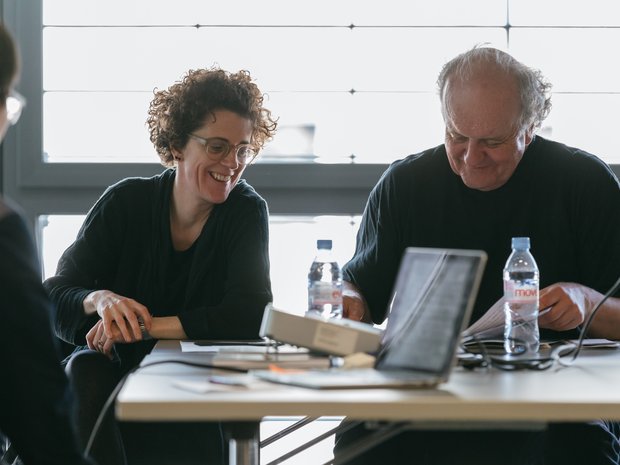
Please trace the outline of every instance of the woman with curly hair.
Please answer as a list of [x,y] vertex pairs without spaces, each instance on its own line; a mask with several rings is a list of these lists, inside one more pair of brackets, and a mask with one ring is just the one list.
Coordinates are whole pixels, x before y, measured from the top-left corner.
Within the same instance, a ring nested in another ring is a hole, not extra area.
[[[101,408],[119,379],[149,352],[157,339],[257,339],[264,306],[272,299],[269,271],[268,238],[268,212],[266,202],[240,177],[266,141],[274,135],[277,123],[263,106],[263,96],[246,71],[231,73],[218,69],[190,70],[183,79],[165,90],[155,91],[147,121],[151,139],[163,165],[169,169],[151,178],[128,178],[108,188],[89,212],[74,242],[60,258],[56,275],[44,283],[58,309],[55,323],[58,336],[77,347],[68,361],[67,372],[77,395],[77,425],[85,445]],[[93,455],[101,465],[125,463],[123,449],[130,463],[221,463],[222,444],[217,425],[121,424],[120,433],[110,413],[94,443]]]

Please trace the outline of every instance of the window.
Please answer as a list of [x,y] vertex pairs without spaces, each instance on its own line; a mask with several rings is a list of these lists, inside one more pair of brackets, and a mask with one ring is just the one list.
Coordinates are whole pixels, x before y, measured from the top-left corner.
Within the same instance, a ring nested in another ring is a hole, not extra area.
[[[529,65],[540,68],[554,85],[553,111],[541,130],[543,135],[588,150],[619,168],[620,156],[615,148],[614,123],[620,108],[620,64],[611,58],[614,44],[620,39],[620,8],[615,0],[594,0],[581,6],[546,0],[399,1],[319,0],[306,5],[283,0],[212,2],[201,0],[34,0],[27,2],[4,0],[1,15],[17,37],[25,60],[19,88],[29,101],[20,123],[11,130],[3,146],[2,177],[4,192],[19,201],[33,221],[41,215],[83,215],[107,186],[127,176],[148,176],[162,171],[145,130],[146,110],[154,88],[168,86],[190,68],[217,64],[229,70],[248,68],[268,97],[268,106],[280,119],[280,131],[246,173],[248,180],[267,200],[276,225],[299,224],[298,218],[337,217],[345,224],[360,215],[370,190],[390,162],[409,154],[441,143],[443,128],[435,87],[435,79],[444,61],[478,43],[488,43],[507,50]],[[305,254],[314,252],[313,238],[307,237]]]
[[[462,50],[462,44],[491,43],[506,48],[505,12],[488,1],[475,1],[489,13],[479,19],[469,12],[469,23],[486,27],[451,27],[458,17],[450,18],[447,26],[436,19],[433,8],[406,8],[402,12],[415,21],[417,12],[430,17],[420,25],[432,27],[411,27],[408,21],[391,28],[397,16],[385,9],[377,19],[374,5],[368,2],[338,2],[335,6],[319,1],[326,14],[308,18],[305,11],[287,7],[285,1],[262,2],[260,9],[250,1],[237,1],[235,11],[219,4],[207,9],[203,1],[187,1],[169,17],[170,1],[139,2],[149,14],[140,14],[140,7],[128,12],[124,2],[106,2],[98,14],[85,1],[43,1],[43,133],[44,160],[49,163],[156,162],[144,123],[153,88],[165,88],[191,68],[218,65],[229,70],[248,69],[268,96],[268,105],[280,119],[280,133],[264,152],[262,162],[290,161],[340,163],[385,163],[438,143],[442,136],[442,124],[434,90],[436,74],[444,61]],[[389,2],[396,11],[404,9],[401,2]],[[433,47],[418,46],[431,43]]]

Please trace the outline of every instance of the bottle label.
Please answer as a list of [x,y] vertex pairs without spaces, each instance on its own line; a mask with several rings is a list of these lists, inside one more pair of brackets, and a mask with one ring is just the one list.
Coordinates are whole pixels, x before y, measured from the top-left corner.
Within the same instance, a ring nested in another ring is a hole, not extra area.
[[506,301],[523,304],[533,303],[538,304],[539,292],[538,287],[535,285],[519,284],[512,281],[504,281],[504,296]]
[[339,287],[327,282],[317,282],[312,285],[310,289],[311,300],[314,305],[339,305],[342,301],[342,293]]

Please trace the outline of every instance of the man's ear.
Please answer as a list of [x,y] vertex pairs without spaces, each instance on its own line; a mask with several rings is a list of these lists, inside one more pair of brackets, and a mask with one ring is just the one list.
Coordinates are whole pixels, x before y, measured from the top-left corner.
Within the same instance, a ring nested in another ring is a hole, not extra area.
[[525,147],[527,148],[532,141],[534,137],[534,127],[532,126],[525,130]]

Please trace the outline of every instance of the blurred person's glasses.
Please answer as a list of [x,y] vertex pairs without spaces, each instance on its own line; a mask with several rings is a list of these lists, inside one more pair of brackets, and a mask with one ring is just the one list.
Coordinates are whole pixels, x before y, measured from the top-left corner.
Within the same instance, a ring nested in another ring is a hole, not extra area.
[[227,140],[219,138],[203,138],[190,133],[190,137],[202,144],[208,157],[214,161],[221,161],[227,157],[231,150],[235,150],[236,160],[239,165],[246,165],[251,163],[258,153],[257,149],[251,144],[244,143],[235,145],[229,143]]
[[16,124],[20,117],[23,109],[26,104],[26,99],[22,95],[17,92],[12,90],[6,100],[7,118],[8,122],[12,125]]

